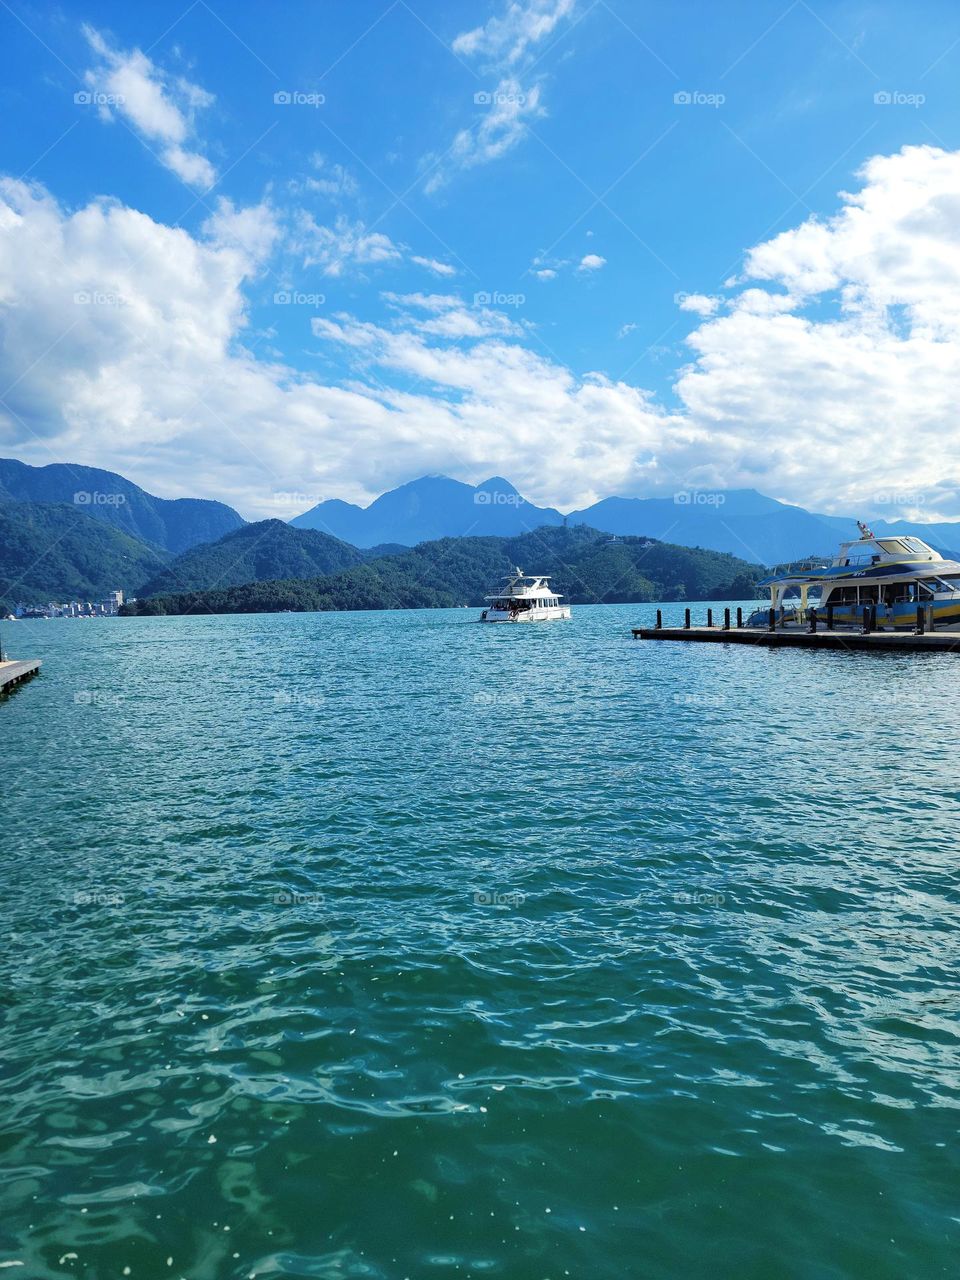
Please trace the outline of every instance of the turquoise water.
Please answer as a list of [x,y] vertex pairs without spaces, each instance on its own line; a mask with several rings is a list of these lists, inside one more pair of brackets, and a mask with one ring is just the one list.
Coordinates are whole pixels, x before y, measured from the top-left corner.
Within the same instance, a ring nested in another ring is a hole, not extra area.
[[12,656],[44,658],[44,673],[0,705],[0,904],[5,924],[0,990],[0,1259],[12,1280],[41,1278],[508,1277],[512,1280],[956,1276],[960,1243],[960,981],[956,692],[960,658],[761,650],[632,641],[629,626],[652,616],[648,606],[578,608],[570,624],[481,628],[468,611],[144,619],[4,625]]

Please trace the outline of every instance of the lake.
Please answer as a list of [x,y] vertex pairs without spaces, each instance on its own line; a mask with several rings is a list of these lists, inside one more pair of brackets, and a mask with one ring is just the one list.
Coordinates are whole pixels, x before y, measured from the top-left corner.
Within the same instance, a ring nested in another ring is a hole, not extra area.
[[11,656],[43,658],[43,673],[0,704],[0,904],[5,924],[0,991],[0,1261],[12,1280],[293,1277],[578,1279],[953,1277],[960,1244],[960,908],[957,702],[960,656],[824,653],[633,641],[629,627],[652,620],[653,606],[577,607],[571,623],[483,628],[471,610],[2,623]]

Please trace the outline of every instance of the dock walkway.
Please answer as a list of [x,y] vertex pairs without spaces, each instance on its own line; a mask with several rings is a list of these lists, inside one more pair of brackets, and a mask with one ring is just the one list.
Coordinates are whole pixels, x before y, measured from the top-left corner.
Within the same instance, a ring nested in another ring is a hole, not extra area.
[[848,650],[931,652],[960,654],[960,632],[918,634],[911,632],[877,631],[866,633],[853,630],[818,630],[814,632],[799,630],[735,627],[729,629],[719,626],[693,626],[687,627],[641,627],[632,629],[634,638],[649,640],[747,644],[775,648],[801,648],[817,650]]
[[41,660],[22,660],[18,661],[0,661],[0,695],[7,693],[18,684],[36,674],[41,666]]

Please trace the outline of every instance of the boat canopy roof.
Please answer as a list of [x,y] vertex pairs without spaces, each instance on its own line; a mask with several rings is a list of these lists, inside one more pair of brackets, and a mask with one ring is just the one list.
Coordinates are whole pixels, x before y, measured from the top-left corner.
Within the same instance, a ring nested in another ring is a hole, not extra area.
[[488,600],[513,599],[523,599],[545,595],[549,595],[558,599],[563,598],[549,586],[549,576],[535,575],[525,575],[518,566],[514,571],[505,578],[505,586],[499,591],[484,598]]

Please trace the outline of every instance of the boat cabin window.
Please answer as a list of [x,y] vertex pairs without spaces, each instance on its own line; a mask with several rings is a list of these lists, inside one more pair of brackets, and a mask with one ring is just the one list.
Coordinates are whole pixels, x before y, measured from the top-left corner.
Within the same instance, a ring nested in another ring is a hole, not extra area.
[[844,567],[855,567],[869,565],[879,562],[880,558],[879,554],[873,553],[853,556],[848,556],[843,562]]
[[906,537],[901,540],[908,550],[914,553],[927,554],[932,554],[932,549],[918,538]]

